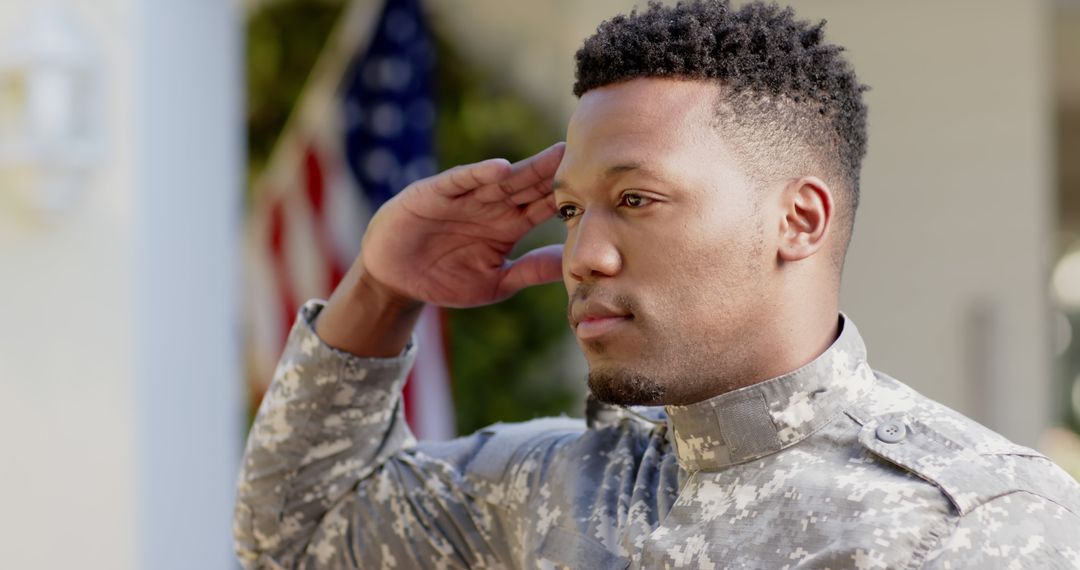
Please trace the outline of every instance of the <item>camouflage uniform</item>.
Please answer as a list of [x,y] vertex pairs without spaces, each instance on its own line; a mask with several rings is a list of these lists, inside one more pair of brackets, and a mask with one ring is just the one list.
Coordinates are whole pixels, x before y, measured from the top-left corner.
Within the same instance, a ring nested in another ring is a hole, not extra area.
[[323,305],[310,301],[302,310],[251,433],[244,460],[234,524],[237,550],[246,568],[857,568],[1080,568],[1080,485],[1038,452],[1022,447],[870,368],[863,343],[853,323],[841,317],[842,334],[822,356],[795,372],[692,405],[626,409],[594,406],[587,423],[562,417],[493,427],[450,442],[416,444],[403,421],[399,393],[416,351],[411,347],[395,359],[360,358],[331,349],[318,339],[310,325]]

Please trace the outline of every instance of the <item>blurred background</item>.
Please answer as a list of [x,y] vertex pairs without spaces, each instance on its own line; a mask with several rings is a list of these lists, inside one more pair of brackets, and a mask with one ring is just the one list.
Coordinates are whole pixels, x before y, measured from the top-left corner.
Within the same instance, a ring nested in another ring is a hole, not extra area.
[[[409,181],[453,165],[498,156],[519,160],[561,138],[572,107],[573,53],[600,21],[635,6],[631,0],[508,2],[481,0],[6,0],[0,4],[0,451],[0,559],[8,568],[234,568],[230,531],[233,485],[246,430],[300,302],[327,294],[355,256],[370,213]],[[1080,0],[911,2],[803,0],[796,7],[802,17],[828,20],[828,38],[844,46],[862,81],[870,85],[870,146],[863,173],[863,197],[845,276],[842,306],[864,334],[874,366],[1026,445],[1034,446],[1080,477],[1080,266]],[[410,421],[421,438],[448,438],[493,423],[561,413],[582,415],[585,365],[565,325],[565,291],[557,284],[530,289],[499,305],[471,310],[428,310],[418,331],[423,349],[405,394]],[[562,240],[562,226],[546,223],[529,235],[521,249]]]

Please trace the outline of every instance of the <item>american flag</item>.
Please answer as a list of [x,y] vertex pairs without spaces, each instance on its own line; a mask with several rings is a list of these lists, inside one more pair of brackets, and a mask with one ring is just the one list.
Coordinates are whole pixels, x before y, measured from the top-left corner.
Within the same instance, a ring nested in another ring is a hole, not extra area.
[[[412,181],[436,173],[433,151],[434,108],[432,78],[435,50],[418,0],[388,0],[380,6],[374,1],[358,0],[348,7],[335,35],[330,40],[265,170],[256,182],[256,197],[248,217],[245,240],[247,362],[254,403],[263,395],[299,306],[308,298],[327,298],[359,252],[361,238],[372,213]],[[419,439],[447,439],[455,435],[454,419],[444,337],[445,321],[439,308],[427,307],[415,332],[420,348],[416,364],[405,387],[404,401],[407,420]]]

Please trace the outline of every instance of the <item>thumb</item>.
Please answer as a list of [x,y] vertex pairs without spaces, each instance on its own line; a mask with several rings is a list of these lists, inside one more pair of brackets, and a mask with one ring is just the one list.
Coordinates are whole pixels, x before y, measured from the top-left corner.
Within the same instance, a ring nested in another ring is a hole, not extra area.
[[532,250],[511,263],[505,270],[499,286],[500,296],[509,296],[526,287],[558,281],[562,278],[562,262],[563,244],[556,244],[542,247]]

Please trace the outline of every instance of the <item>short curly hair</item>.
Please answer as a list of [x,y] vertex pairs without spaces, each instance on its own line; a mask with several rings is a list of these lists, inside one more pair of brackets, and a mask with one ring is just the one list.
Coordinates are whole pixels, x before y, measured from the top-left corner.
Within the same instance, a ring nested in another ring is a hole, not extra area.
[[572,92],[579,97],[590,90],[637,78],[658,77],[715,81],[720,85],[716,124],[737,141],[734,150],[758,180],[791,175],[818,174],[847,196],[848,240],[858,202],[860,165],[867,148],[866,108],[861,94],[869,88],[858,81],[850,64],[842,57],[842,47],[824,42],[824,20],[816,24],[797,19],[792,9],[756,1],[735,9],[725,0],[694,0],[667,7],[652,0],[645,11],[617,16],[601,24],[576,54],[576,81]]

